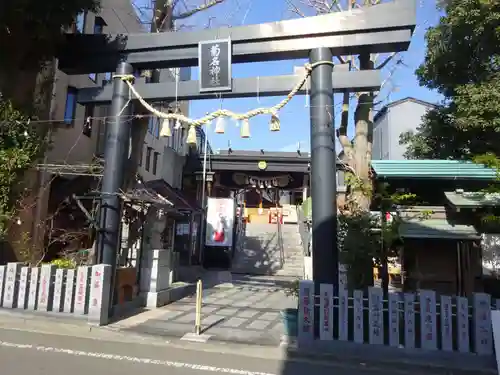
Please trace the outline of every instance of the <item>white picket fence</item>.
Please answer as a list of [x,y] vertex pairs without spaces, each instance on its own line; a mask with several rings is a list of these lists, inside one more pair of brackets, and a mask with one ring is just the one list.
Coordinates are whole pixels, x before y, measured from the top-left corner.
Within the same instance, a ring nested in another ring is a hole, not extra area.
[[19,263],[9,263],[0,267],[0,305],[1,309],[21,310],[35,313],[40,312],[86,319],[93,324],[103,325],[108,323],[108,313],[111,277],[111,266],[107,265],[82,266],[75,269],[59,269],[49,264],[31,268]]
[[[440,350],[450,352],[454,351],[463,353],[472,352],[481,355],[491,355],[493,351],[493,341],[491,319],[492,302],[490,295],[476,292],[470,300],[464,297],[437,296],[434,291],[422,290],[417,293],[390,293],[387,300],[383,300],[383,289],[376,287],[369,288],[367,299],[360,290],[355,290],[351,293],[341,287],[338,296],[334,296],[333,285],[321,284],[319,297],[314,295],[314,283],[308,280],[300,281],[299,294],[298,338],[299,343],[306,343],[315,339],[314,324],[314,307],[319,305],[319,340],[335,340],[410,348],[419,348],[427,350]],[[500,301],[496,300],[496,308],[500,310]]]

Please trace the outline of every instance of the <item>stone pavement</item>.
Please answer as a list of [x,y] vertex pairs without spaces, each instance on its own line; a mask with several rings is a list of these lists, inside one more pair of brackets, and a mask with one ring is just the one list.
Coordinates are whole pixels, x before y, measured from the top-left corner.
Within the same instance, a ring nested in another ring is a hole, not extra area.
[[[238,283],[223,287],[214,287],[204,292],[202,312],[202,331],[204,340],[213,340],[244,343],[250,344],[279,346],[284,332],[280,314],[281,309],[296,306],[296,301],[284,294],[283,289],[272,284],[258,283],[253,284]],[[180,337],[191,334],[194,330],[195,314],[195,296],[191,296],[161,308],[162,313],[146,321],[125,329],[133,332],[154,335]]]

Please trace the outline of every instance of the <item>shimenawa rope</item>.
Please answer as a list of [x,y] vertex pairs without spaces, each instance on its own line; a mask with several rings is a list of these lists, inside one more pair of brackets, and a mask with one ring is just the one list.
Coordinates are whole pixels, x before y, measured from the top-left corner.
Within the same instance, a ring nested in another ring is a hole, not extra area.
[[119,78],[125,82],[126,82],[130,90],[143,106],[154,115],[160,118],[169,120],[170,119],[178,120],[191,126],[201,126],[210,122],[219,117],[229,117],[237,121],[246,120],[259,115],[269,114],[277,118],[277,112],[290,102],[290,101],[304,85],[311,74],[313,69],[318,66],[327,64],[334,65],[332,61],[320,61],[312,64],[308,63],[304,65],[306,73],[302,79],[301,79],[284,99],[272,107],[268,108],[257,108],[242,114],[237,113],[224,109],[220,109],[198,119],[194,120],[179,113],[165,113],[156,109],[147,102],[133,86],[134,76],[127,74],[122,75],[118,74],[113,76],[113,78]]

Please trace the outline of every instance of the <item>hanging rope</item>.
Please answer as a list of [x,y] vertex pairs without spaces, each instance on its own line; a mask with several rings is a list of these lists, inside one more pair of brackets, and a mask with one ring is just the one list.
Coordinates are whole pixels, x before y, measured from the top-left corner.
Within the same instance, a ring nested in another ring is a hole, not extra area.
[[273,118],[277,119],[277,112],[290,102],[291,100],[304,85],[314,69],[318,66],[327,64],[332,66],[335,64],[331,61],[320,61],[312,64],[308,63],[304,64],[305,70],[305,75],[295,86],[284,99],[272,107],[266,108],[257,108],[242,114],[233,112],[225,109],[219,109],[200,118],[195,120],[178,113],[165,113],[158,110],[151,106],[140,94],[133,85],[135,77],[132,75],[114,75],[113,78],[119,78],[127,84],[131,92],[142,105],[155,116],[165,119],[174,119],[192,126],[201,126],[209,123],[219,117],[229,117],[237,121],[247,120],[258,115],[271,114]]

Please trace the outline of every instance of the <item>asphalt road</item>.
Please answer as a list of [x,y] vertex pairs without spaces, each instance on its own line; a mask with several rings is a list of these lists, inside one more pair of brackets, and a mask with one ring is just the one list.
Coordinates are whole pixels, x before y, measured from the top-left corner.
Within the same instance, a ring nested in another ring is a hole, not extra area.
[[264,356],[239,354],[233,350],[219,349],[208,351],[199,346],[181,348],[167,345],[157,345],[142,343],[129,343],[87,338],[55,335],[5,329],[0,329],[0,375],[28,374],[33,375],[135,375],[143,373],[150,375],[185,375],[198,374],[203,375],[220,373],[239,375],[303,375],[307,374],[324,375],[335,373],[337,375],[367,374],[378,375],[405,374],[417,374],[404,369],[373,368],[361,363],[343,363],[328,361],[288,360],[286,354],[273,358],[268,353]]

